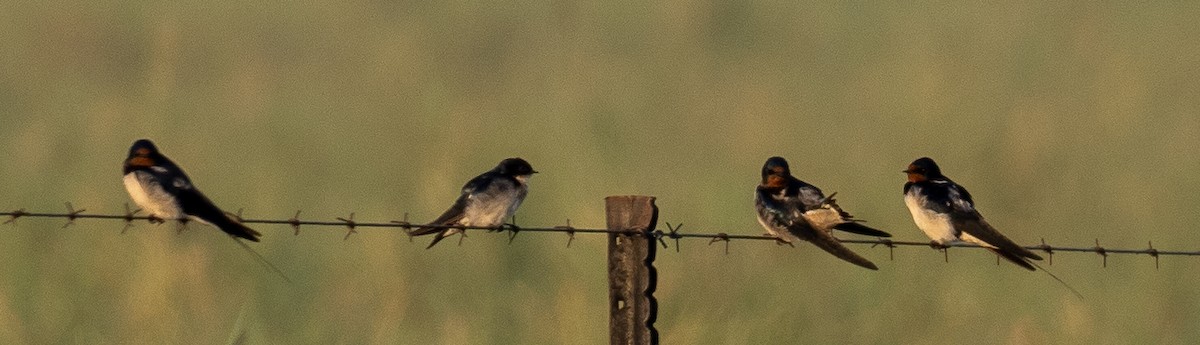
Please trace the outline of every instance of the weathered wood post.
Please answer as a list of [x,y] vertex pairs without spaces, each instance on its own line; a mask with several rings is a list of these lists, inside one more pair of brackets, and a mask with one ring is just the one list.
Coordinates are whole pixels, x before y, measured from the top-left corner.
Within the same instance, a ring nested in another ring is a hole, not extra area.
[[657,314],[657,305],[653,294],[656,288],[656,271],[653,265],[657,248],[652,233],[655,229],[658,211],[652,196],[610,196],[606,198],[607,229],[613,233],[608,234],[608,253],[610,316],[610,345],[631,345],[658,344],[658,333],[653,327]]

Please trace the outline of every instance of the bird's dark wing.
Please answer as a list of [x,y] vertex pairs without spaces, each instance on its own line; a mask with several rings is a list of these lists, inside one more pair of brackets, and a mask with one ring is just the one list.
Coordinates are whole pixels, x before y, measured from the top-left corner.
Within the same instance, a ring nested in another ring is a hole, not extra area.
[[1001,251],[1021,257],[1037,260],[1043,260],[1041,257],[1018,245],[1011,240],[1000,233],[983,219],[976,211],[969,215],[952,214],[951,221],[955,229],[964,233],[968,234],[988,244],[996,247]]
[[948,179],[944,179],[948,184],[948,189],[952,195],[956,195],[959,200],[959,204],[962,206],[971,208],[973,211],[974,207],[973,197],[972,197],[965,187],[953,182]]
[[[487,187],[491,183],[486,173],[467,182],[463,187],[460,195],[453,205],[437,218],[428,224],[433,225],[442,225],[446,226],[455,224],[463,218],[466,207],[470,200],[472,193]],[[418,236],[445,232],[449,228],[422,227],[410,232],[411,236]],[[435,243],[441,239],[440,236],[433,242]]]
[[260,233],[232,219],[197,189],[181,180],[177,180],[172,184],[176,189],[175,194],[184,213],[201,219],[215,226],[219,229],[233,236],[247,239],[258,243]]
[[965,188],[947,179],[935,182],[933,187],[942,187],[929,190],[936,191],[937,203],[946,208],[951,217],[951,221],[956,231],[968,234],[988,244],[996,247],[1007,254],[1038,260],[1042,260],[1041,257],[1018,245],[1006,237],[985,221],[975,208],[972,198]]
[[1028,259],[1007,251],[991,248],[987,248],[987,249],[1011,262],[1028,270],[1032,271],[1036,270],[1034,266],[1029,262],[1027,261]]
[[817,187],[789,175],[788,180],[788,191],[786,194],[787,197],[796,199],[802,207],[801,212],[821,207],[826,198],[822,191]]
[[915,187],[925,202],[922,206],[932,211],[945,214],[968,210],[974,210],[973,202],[971,202],[969,197],[963,198],[962,195],[970,195],[965,193],[965,189],[947,180],[929,180],[918,182],[910,182],[905,184],[905,194],[910,193]]
[[[465,192],[458,198],[454,204],[441,215],[433,221],[427,224],[434,225],[451,225],[455,224],[462,219],[470,194]],[[410,235],[417,236],[432,234],[448,230],[447,228],[422,227],[410,232]]]
[[[815,219],[827,221],[820,223],[824,226],[843,231],[862,235],[878,237],[892,237],[889,233],[861,224],[848,213],[839,206],[834,198],[835,192],[819,201],[816,207],[811,207],[807,209],[811,212],[823,208],[834,213],[817,212],[823,216]],[[810,217],[811,213],[806,212],[806,218]],[[810,218],[811,222],[815,218]]]
[[884,231],[872,228],[855,221],[848,221],[834,226],[833,228],[837,230],[858,234],[867,236],[880,237],[892,237],[891,234]]
[[877,266],[870,261],[860,256],[847,248],[843,245],[827,231],[820,230],[813,228],[805,219],[797,222],[788,228],[789,232],[812,243],[819,248],[841,259],[862,267],[877,271]]

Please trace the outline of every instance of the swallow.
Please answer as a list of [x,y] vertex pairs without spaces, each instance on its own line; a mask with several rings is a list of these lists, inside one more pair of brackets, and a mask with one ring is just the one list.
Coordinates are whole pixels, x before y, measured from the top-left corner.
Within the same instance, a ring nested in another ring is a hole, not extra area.
[[948,244],[965,242],[979,245],[988,249],[1009,261],[1028,270],[1034,271],[1036,265],[1029,260],[1043,260],[1040,256],[1018,245],[1003,235],[987,222],[977,210],[970,194],[965,188],[944,176],[935,162],[926,156],[911,163],[903,172],[907,174],[907,182],[904,186],[905,202],[916,224],[934,243],[944,246]]
[[497,227],[505,224],[504,220],[512,217],[527,195],[529,178],[536,172],[528,162],[520,158],[509,158],[503,160],[494,168],[468,181],[462,188],[460,196],[451,207],[428,225],[435,225],[440,227],[420,227],[409,234],[415,236],[437,234],[427,249],[449,236],[460,233],[465,237],[465,230],[451,226],[472,227]]
[[762,169],[762,179],[755,192],[755,206],[759,222],[769,234],[782,243],[790,244],[797,240],[805,240],[841,259],[868,269],[878,270],[876,265],[845,247],[831,233],[832,229],[869,234],[873,236],[890,237],[888,233],[857,224],[829,198],[824,196],[819,189],[791,176],[787,161],[780,157],[772,157],[767,160]]
[[162,154],[150,140],[141,139],[134,142],[123,165],[125,187],[134,202],[141,208],[160,220],[195,220],[216,227],[231,236],[257,242],[259,241],[260,233],[232,219],[196,188],[186,174],[172,161]]
[[[817,187],[791,176],[787,161],[780,157],[771,157],[764,166],[763,176],[767,179],[769,166],[773,169],[782,169],[781,176],[787,185],[791,195],[796,195],[803,208],[805,217],[819,229],[828,231],[837,230],[868,236],[881,237],[892,237],[889,233],[863,225],[850,214],[840,207],[834,198],[837,193],[833,193],[827,196]],[[833,212],[809,212],[823,208]]]

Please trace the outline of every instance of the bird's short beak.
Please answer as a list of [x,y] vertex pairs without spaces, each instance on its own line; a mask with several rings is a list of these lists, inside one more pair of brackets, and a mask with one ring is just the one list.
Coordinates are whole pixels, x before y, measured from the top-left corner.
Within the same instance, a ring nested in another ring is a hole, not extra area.
[[534,171],[530,172],[533,174],[540,173],[538,171]]
[[903,170],[900,172],[909,173],[911,173],[909,174],[914,173],[911,170]]

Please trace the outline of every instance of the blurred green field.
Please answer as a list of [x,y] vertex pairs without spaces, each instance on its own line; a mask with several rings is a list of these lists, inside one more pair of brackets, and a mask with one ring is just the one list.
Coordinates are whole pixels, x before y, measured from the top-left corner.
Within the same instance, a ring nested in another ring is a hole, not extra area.
[[[517,220],[525,226],[603,227],[605,195],[657,195],[662,222],[685,223],[684,231],[760,234],[750,202],[761,164],[771,154],[788,157],[797,176],[837,194],[845,208],[903,240],[927,240],[913,224],[900,196],[905,165],[922,155],[937,158],[946,174],[968,188],[990,222],[1019,242],[1140,248],[1200,249],[1200,154],[1200,5],[1193,2],[1115,3],[808,3],[743,1],[587,3],[548,1],[383,1],[251,2],[0,1],[0,210],[60,211],[67,200],[90,212],[119,213],[129,200],[120,182],[120,163],[135,138],[153,138],[217,204],[255,218],[331,219],[354,212],[358,221],[431,220],[452,203],[461,184],[508,156],[525,157],[539,172]],[[565,249],[566,235],[523,234],[510,246],[505,236],[482,233],[429,250],[393,230],[365,229],[343,242],[343,229],[256,226],[266,237],[254,247],[297,281],[288,286],[213,228],[196,226],[178,236],[170,225],[138,224],[122,236],[120,221],[82,220],[68,229],[54,220],[23,219],[0,228],[0,343],[226,343],[240,336],[249,344],[595,344],[608,342],[604,238],[583,235]],[[735,242],[725,256],[720,246],[694,240],[659,254],[659,328],[663,344],[793,344],[797,343],[1020,344],[1197,343],[1200,339],[1200,258],[1163,258],[1160,270],[1149,257],[1113,256],[1105,269],[1095,254],[1060,254],[1049,268],[1086,295],[1081,302],[1047,276],[1003,264],[983,251],[952,250],[949,263],[929,248],[897,248],[893,262],[884,248],[852,247],[880,265],[878,273],[860,269],[805,245]]]

